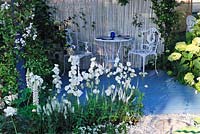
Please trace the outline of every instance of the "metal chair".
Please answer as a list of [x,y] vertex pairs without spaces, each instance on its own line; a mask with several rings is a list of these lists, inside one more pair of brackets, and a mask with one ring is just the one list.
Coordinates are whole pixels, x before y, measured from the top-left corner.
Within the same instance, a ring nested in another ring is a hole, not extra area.
[[186,23],[187,27],[186,30],[187,32],[191,32],[193,27],[194,26],[196,22],[196,18],[194,16],[190,15],[188,15],[186,19]]
[[[69,45],[73,52],[71,54],[77,57],[78,59],[78,67],[80,67],[80,60],[84,57],[90,56],[91,55],[92,57],[92,53],[93,52],[89,51],[89,42],[83,41],[78,40],[78,34],[75,32],[71,30],[73,29],[65,29],[66,39],[66,44]],[[68,53],[64,53],[64,58],[63,56],[64,64],[64,70],[62,75],[64,75],[66,70],[66,62],[67,58],[69,55]],[[66,49],[68,48],[63,48]]]
[[[160,43],[161,45],[161,35],[156,28],[152,27],[154,28],[150,28],[144,31],[142,31],[141,35],[141,39],[139,44],[139,48],[135,49],[137,48],[133,47],[128,53],[128,61],[130,61],[130,56],[131,54],[138,55],[142,57],[142,67],[143,71],[142,72],[144,77],[145,75],[145,69],[146,57],[150,55],[154,55],[155,57],[155,69],[156,73],[158,73],[156,68],[157,52],[157,48]],[[135,44],[133,44],[133,46],[137,45]]]

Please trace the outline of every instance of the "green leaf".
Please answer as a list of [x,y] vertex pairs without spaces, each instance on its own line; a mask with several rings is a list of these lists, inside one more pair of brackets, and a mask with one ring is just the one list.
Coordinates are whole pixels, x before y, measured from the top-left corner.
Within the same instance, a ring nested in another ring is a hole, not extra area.
[[200,63],[199,59],[195,59],[193,62],[194,67],[198,69],[200,69]]

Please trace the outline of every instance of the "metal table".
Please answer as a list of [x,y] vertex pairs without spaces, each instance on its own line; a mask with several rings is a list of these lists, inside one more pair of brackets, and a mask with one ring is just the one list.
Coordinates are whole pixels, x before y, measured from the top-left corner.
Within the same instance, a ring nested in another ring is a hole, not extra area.
[[[100,36],[102,37],[98,37],[94,39],[96,42],[100,42],[103,43],[103,47],[105,55],[105,64],[107,65],[109,63],[114,63],[116,57],[120,57],[119,56],[122,46],[128,46],[131,41],[134,41],[132,40],[134,39],[129,36],[118,36],[113,39],[111,37],[107,36]],[[111,52],[108,52],[108,47],[111,47]],[[116,53],[115,49],[116,47],[119,47],[116,49],[117,51]],[[111,45],[113,46],[110,46]]]

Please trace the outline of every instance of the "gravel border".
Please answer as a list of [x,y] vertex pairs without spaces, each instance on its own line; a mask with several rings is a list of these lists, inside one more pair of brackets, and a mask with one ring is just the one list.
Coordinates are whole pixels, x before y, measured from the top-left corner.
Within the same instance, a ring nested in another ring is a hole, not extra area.
[[173,134],[174,131],[183,127],[188,126],[193,126],[194,124],[194,123],[193,119],[200,116],[200,114],[163,114],[159,115],[153,115],[143,116],[138,123],[134,126],[129,126],[128,133],[129,134]]

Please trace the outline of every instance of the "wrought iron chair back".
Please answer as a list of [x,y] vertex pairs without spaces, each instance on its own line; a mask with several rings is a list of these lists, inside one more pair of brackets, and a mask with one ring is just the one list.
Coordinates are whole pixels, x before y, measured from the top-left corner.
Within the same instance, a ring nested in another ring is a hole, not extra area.
[[194,16],[190,15],[188,15],[186,19],[186,23],[187,27],[186,31],[189,32],[191,32],[193,27],[194,26],[196,22],[196,18]]

